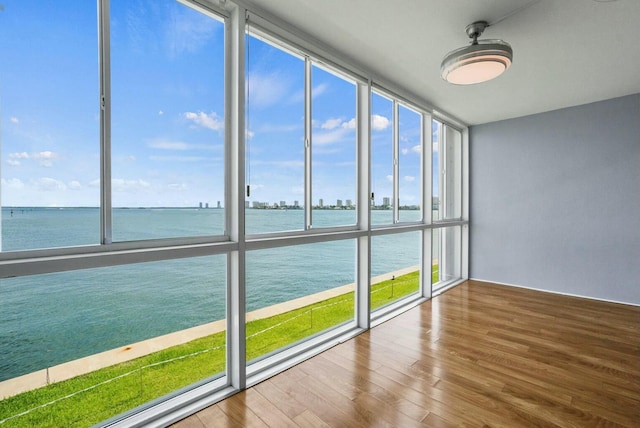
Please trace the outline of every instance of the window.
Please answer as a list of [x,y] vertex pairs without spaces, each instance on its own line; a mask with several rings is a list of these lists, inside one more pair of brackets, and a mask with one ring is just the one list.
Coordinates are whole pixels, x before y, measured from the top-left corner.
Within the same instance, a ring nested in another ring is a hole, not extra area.
[[352,320],[354,316],[354,289],[355,241],[347,240],[252,251],[247,254],[247,320],[246,333],[247,361],[256,360],[322,332]]
[[433,126],[434,137],[433,154],[433,200],[434,220],[443,220],[460,219],[462,215],[462,136],[461,132],[445,124],[434,121]]
[[351,225],[356,223],[356,213],[355,209],[356,193],[355,185],[356,175],[356,155],[355,112],[356,92],[354,84],[314,64],[312,71],[312,137],[311,141],[312,155],[312,203],[313,207],[312,224],[314,228],[321,227]]
[[111,88],[112,96],[111,117],[113,241],[210,235],[224,234],[225,175],[224,154],[224,24],[184,3],[171,0],[130,2],[125,0],[111,0]]
[[409,232],[375,236],[371,239],[371,307],[373,311],[405,297],[416,294],[420,288],[421,232]]
[[371,99],[371,158],[372,194],[373,192],[371,222],[374,225],[393,223],[394,219],[393,213],[394,189],[394,161],[394,144],[393,131],[394,111],[393,102],[388,98],[373,91]]
[[100,137],[99,126],[97,33],[96,28],[96,2],[85,2],[63,6],[56,2],[26,1],[8,3],[2,12],[0,27],[0,92],[2,108],[1,123],[1,164],[2,180],[0,185],[2,224],[0,230],[0,250],[7,251],[98,244],[100,240],[100,185]]
[[422,150],[422,126],[421,115],[417,112],[400,104],[398,115],[399,128],[398,149],[398,195],[399,221],[421,221],[421,188],[422,170],[421,166]]
[[253,36],[247,36],[247,78],[246,85],[247,96],[246,139],[248,202],[249,206],[246,212],[246,234],[305,229],[305,186],[305,129],[304,125],[305,109],[305,60]]
[[223,375],[225,369],[226,341],[225,302],[226,280],[226,257],[222,255],[74,271],[0,280],[2,295],[0,302],[0,353],[4,356],[0,365],[0,382],[5,382],[4,391],[22,387],[19,376],[32,373],[30,380],[33,387],[44,387],[54,382],[56,387],[31,391],[6,399],[0,407],[0,420],[8,419],[20,426],[41,426],[45,420],[59,426],[92,425],[202,380]]
[[422,126],[422,114],[398,101],[391,99],[377,92],[373,92],[371,103],[371,167],[373,200],[371,221],[373,225],[386,225],[401,222],[419,222],[422,218],[422,149],[423,145]]
[[[310,58],[293,54],[266,41],[250,35],[248,39],[247,118],[247,178],[248,194],[246,220],[247,234],[301,230],[314,228],[352,225],[356,223],[355,204],[356,190],[355,85],[323,65],[314,63]],[[263,221],[268,214],[270,221]]]
[[433,229],[432,234],[432,250],[433,286],[433,290],[437,290],[451,284],[455,280],[459,279],[462,275],[461,266],[461,226],[454,226],[445,228]]

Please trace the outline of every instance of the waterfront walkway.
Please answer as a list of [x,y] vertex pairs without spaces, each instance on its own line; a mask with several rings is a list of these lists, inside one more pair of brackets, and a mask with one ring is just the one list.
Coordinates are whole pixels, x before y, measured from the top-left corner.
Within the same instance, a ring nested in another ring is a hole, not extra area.
[[[167,334],[74,360],[0,382],[0,400],[12,396],[95,371],[100,369],[148,355],[171,347],[179,345],[226,330],[226,320],[219,320],[214,322]],[[271,317],[354,291],[354,283],[346,285],[259,309],[246,314],[246,322]],[[417,265],[373,277],[370,284],[374,284],[413,272],[419,269]]]

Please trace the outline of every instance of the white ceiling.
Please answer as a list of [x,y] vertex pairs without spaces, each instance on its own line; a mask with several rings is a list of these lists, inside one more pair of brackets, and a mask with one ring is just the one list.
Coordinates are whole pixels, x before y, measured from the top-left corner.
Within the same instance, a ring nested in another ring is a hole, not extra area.
[[[640,92],[640,0],[596,1],[592,0],[270,0],[244,0],[258,12],[267,12],[334,49],[351,62],[378,77],[471,125],[542,112]],[[496,21],[516,11],[512,15],[488,28],[480,39],[503,39],[512,45],[514,52],[514,65],[504,74],[491,82],[470,86],[453,86],[442,81],[439,74],[440,62],[447,52],[467,44],[466,25],[477,20]]]

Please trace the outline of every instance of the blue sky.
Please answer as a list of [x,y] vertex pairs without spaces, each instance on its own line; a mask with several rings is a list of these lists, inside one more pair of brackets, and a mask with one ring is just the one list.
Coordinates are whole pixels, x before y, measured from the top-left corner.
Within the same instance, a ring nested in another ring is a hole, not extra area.
[[[195,206],[202,201],[214,206],[224,198],[224,67],[224,33],[222,23],[174,1],[111,1],[112,181],[113,206]],[[5,0],[0,15],[0,99],[2,204],[6,206],[99,206],[99,85],[96,12],[95,1],[67,1]],[[252,189],[250,201],[304,203],[304,61],[251,36],[249,48],[247,91],[248,179]],[[355,84],[315,64],[312,73],[313,204],[323,197],[325,204],[334,204],[337,199],[355,201]],[[392,196],[390,179],[392,121],[390,101],[374,96],[372,124],[373,186],[378,204],[384,196]],[[403,108],[400,113],[400,203],[414,204],[419,195],[419,116]]]

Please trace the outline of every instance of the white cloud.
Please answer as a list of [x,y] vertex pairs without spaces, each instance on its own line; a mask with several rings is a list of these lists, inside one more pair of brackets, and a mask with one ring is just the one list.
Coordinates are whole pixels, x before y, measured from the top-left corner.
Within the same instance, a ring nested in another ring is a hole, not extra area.
[[341,118],[332,118],[327,120],[319,126],[323,129],[330,130],[340,127],[343,122]]
[[112,179],[112,187],[113,191],[118,192],[130,192],[134,193],[147,191],[151,188],[151,184],[148,182],[141,179],[135,180]]
[[29,154],[25,152],[20,152],[22,153],[13,153],[9,154],[9,158],[16,159],[29,159],[30,157],[30,155]]
[[58,180],[48,177],[43,177],[38,179],[33,182],[34,187],[39,190],[46,191],[59,191],[66,190],[67,186],[62,182]]
[[11,122],[16,124],[19,123],[19,119],[16,117],[11,117],[10,120]]
[[328,87],[328,85],[326,84],[322,84],[312,88],[312,98],[314,98],[321,95],[325,92]]
[[25,186],[23,182],[19,179],[15,178],[11,179],[4,179],[4,178],[0,180],[0,181],[3,188],[20,189],[24,188]]
[[342,125],[343,128],[348,129],[355,129],[356,127],[356,120],[357,119],[353,118],[347,122],[344,122]]
[[163,110],[159,110],[158,115],[163,115],[164,114]]
[[420,145],[416,145],[411,148],[411,149],[414,153],[421,154],[422,150],[422,146]]
[[58,157],[59,156],[55,153],[50,151],[43,151],[33,155],[34,158],[37,159],[54,159]]
[[401,150],[401,154],[405,155],[409,153],[409,149],[405,148],[402,148]]
[[224,129],[224,120],[218,117],[216,113],[212,111],[209,115],[201,111],[197,113],[192,112],[188,112],[184,113],[184,117],[199,126],[213,130],[219,131]]
[[391,123],[391,121],[387,118],[386,117],[374,114],[371,119],[371,125],[373,130],[376,131],[380,131],[385,129],[388,128]]
[[72,181],[68,183],[68,188],[71,189],[76,190],[81,188],[82,186],[80,182],[76,180],[72,180]]
[[392,182],[393,182],[393,175],[387,175],[386,177],[387,181]]
[[245,138],[248,140],[252,139],[255,135],[255,133],[254,132],[250,130],[246,130]]
[[181,191],[188,190],[188,186],[186,184],[182,183],[172,183],[167,186],[170,190],[176,190]]
[[32,158],[36,159],[39,161],[39,165],[43,167],[49,168],[53,166],[53,160],[57,159],[58,158],[58,154],[50,151],[41,151],[43,152],[36,153],[32,155]]
[[21,162],[17,160],[12,159],[8,159],[7,162],[8,165],[16,167],[21,165]]
[[314,136],[312,141],[313,145],[327,145],[339,142],[345,139],[350,130],[343,128],[339,128],[332,131],[318,134]]
[[127,162],[135,162],[136,160],[136,156],[134,155],[130,155],[125,158],[126,163]]
[[415,181],[415,177],[413,176],[404,176],[404,180],[408,182],[412,182]]

